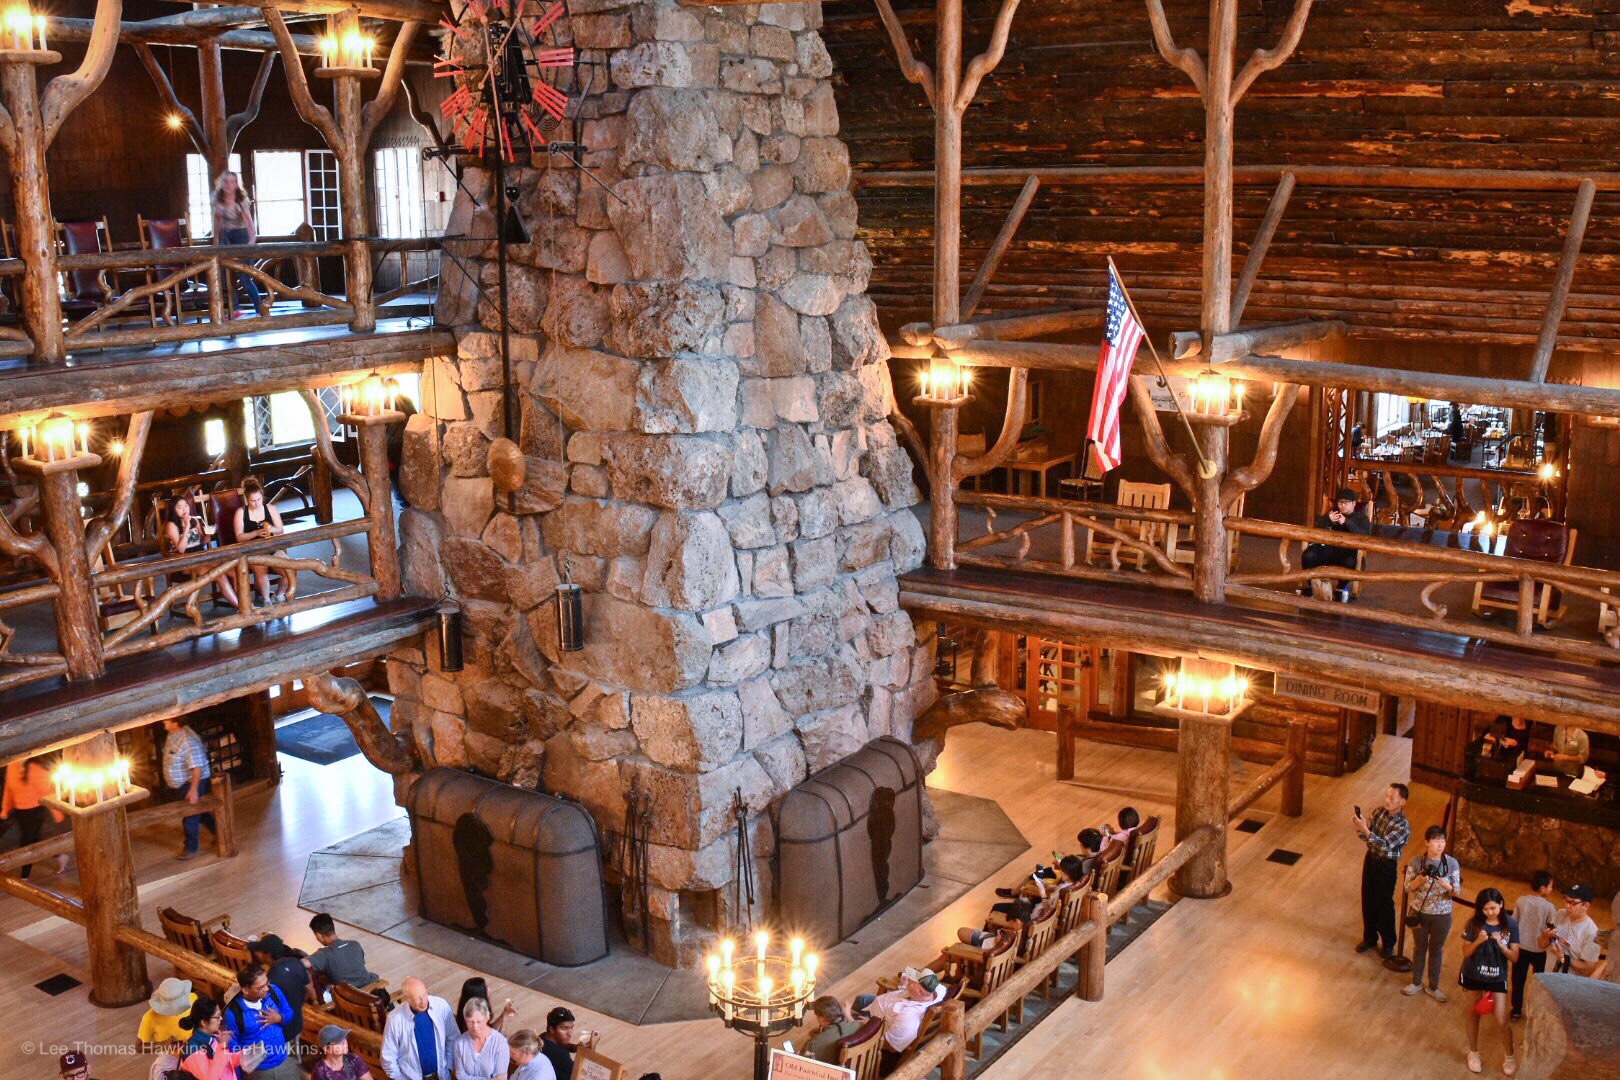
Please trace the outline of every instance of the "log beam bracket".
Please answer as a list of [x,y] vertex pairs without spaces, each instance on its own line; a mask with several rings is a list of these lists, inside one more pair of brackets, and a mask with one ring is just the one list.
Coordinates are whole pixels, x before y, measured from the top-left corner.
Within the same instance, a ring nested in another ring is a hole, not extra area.
[[1558,331],[1564,313],[1596,192],[1596,185],[1590,178],[1580,181],[1561,255],[1550,292],[1532,363],[1531,382],[1545,382],[1557,341]]

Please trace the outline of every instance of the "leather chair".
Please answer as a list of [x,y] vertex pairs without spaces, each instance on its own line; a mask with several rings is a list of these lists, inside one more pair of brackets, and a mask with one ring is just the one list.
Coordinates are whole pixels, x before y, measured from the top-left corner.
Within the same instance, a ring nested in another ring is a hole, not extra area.
[[[1503,555],[1507,558],[1528,560],[1566,566],[1572,564],[1577,530],[1562,522],[1539,519],[1520,519],[1511,522]],[[1486,617],[1496,609],[1516,611],[1519,603],[1519,590],[1517,581],[1502,581],[1476,584],[1472,608],[1476,616]],[[1551,628],[1567,611],[1560,590],[1546,582],[1534,585],[1534,621],[1544,628]]]
[[237,936],[222,928],[214,931],[210,936],[210,940],[216,960],[238,974],[254,963],[248,940]]
[[[99,270],[73,270],[65,273],[66,290],[62,300],[63,311],[70,316],[87,316],[110,300],[110,291],[106,279]],[[110,231],[107,220],[104,216],[96,220],[61,222],[57,225],[59,241],[64,255],[103,253],[111,250]]]
[[1120,877],[1120,885],[1128,885],[1150,866],[1153,861],[1160,824],[1160,819],[1156,816],[1151,816],[1140,827],[1132,831],[1127,843],[1124,858],[1124,865]]
[[1118,890],[1120,877],[1124,866],[1125,844],[1119,840],[1110,843],[1098,857],[1095,884],[1095,890],[1110,896]]
[[882,1051],[885,1044],[881,1036],[884,1025],[883,1019],[875,1018],[868,1021],[854,1033],[837,1041],[838,1065],[851,1071],[855,1080],[878,1080],[880,1075]]
[[228,929],[230,925],[230,915],[221,915],[205,920],[184,914],[172,908],[162,908],[157,913],[165,939],[189,951],[202,956],[212,957],[211,932],[216,929]]
[[[148,311],[152,325],[156,326],[160,317],[171,326],[183,322],[186,309],[207,311],[208,291],[206,285],[194,279],[186,279],[163,291],[161,313],[157,294],[148,297]],[[192,244],[186,218],[164,219],[147,219],[137,214],[138,231],[143,250],[168,250],[188,247]],[[148,286],[180,269],[180,265],[162,265],[145,270],[145,280]]]

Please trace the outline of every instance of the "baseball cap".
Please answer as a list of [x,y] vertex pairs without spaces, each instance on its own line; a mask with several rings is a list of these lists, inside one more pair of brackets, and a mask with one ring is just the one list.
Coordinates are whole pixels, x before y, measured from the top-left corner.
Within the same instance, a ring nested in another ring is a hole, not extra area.
[[1564,889],[1564,895],[1568,898],[1583,902],[1591,902],[1594,896],[1592,888],[1585,884],[1577,883]]
[[320,1029],[317,1040],[320,1048],[324,1049],[347,1038],[349,1034],[348,1030],[336,1024],[327,1024]]
[[938,977],[932,970],[913,967],[908,967],[901,972],[902,980],[909,980],[917,982],[927,991],[931,993],[935,991],[940,983]]
[[59,1072],[66,1073],[87,1068],[89,1063],[87,1057],[82,1051],[72,1050],[61,1055],[59,1059]]

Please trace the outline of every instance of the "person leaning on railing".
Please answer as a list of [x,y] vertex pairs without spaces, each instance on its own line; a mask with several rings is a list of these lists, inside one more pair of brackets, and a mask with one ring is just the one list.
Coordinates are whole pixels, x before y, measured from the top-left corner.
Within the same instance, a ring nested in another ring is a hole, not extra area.
[[[215,240],[218,244],[232,246],[252,245],[256,243],[256,233],[250,201],[241,188],[239,179],[235,173],[227,171],[217,176],[212,191],[211,202]],[[240,285],[252,309],[259,310],[263,299],[258,284],[251,276],[244,274],[228,274],[236,285]],[[228,317],[235,319],[236,315],[233,303]]]

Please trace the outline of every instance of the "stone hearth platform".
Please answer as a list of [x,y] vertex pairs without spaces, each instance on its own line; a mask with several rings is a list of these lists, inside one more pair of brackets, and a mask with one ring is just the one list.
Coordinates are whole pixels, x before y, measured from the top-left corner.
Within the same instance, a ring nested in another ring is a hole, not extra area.
[[[496,980],[519,984],[632,1024],[650,1024],[707,1018],[709,1011],[701,972],[666,968],[614,938],[607,959],[573,969],[548,965],[485,939],[427,921],[416,913],[416,900],[401,880],[401,858],[409,839],[409,821],[403,816],[310,855],[298,901],[302,909],[328,912],[335,919],[475,969]],[[940,789],[929,789],[942,828],[938,837],[924,847],[924,882],[860,930],[854,938],[822,951],[822,970],[829,985],[860,966],[1030,849],[1029,842],[994,801]],[[393,980],[404,973],[382,973]]]

